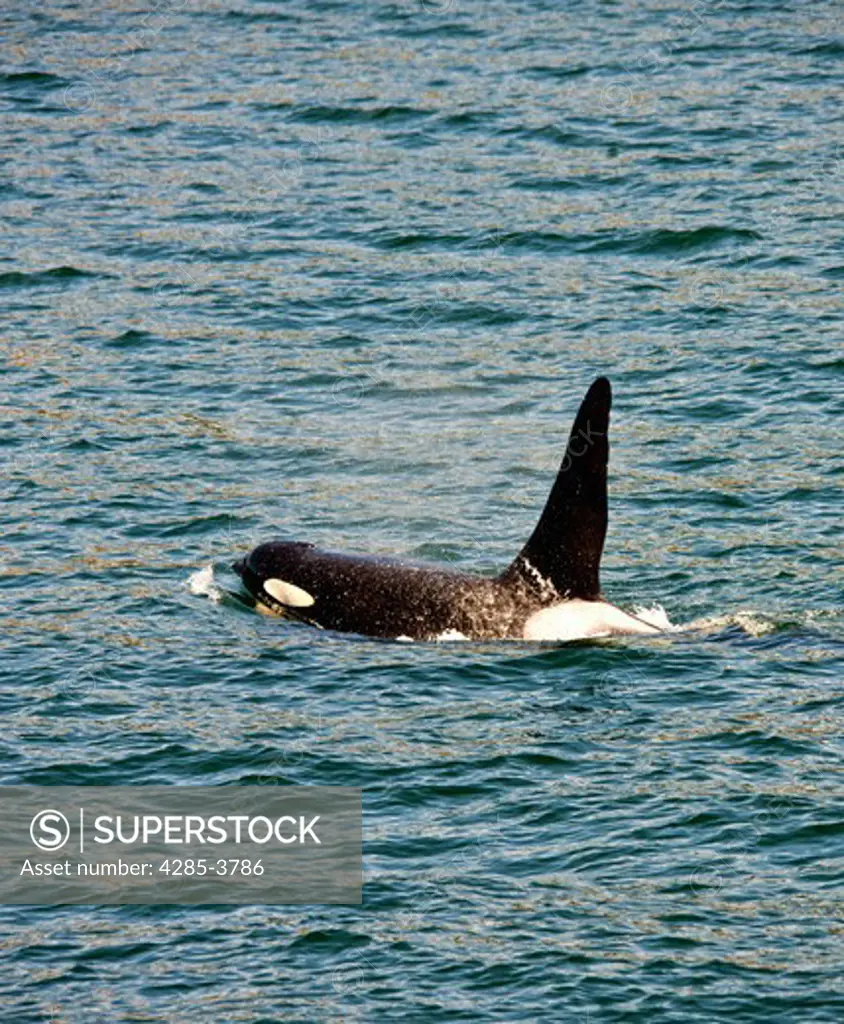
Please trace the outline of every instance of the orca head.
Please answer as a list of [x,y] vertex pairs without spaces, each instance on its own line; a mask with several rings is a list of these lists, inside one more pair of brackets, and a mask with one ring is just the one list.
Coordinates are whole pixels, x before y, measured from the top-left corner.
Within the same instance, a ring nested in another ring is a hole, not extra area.
[[299,577],[302,558],[314,547],[311,543],[294,541],[272,541],[260,545],[232,566],[241,578],[248,591],[258,602],[276,612],[304,617],[307,609],[314,605],[316,599],[310,592],[293,581]]
[[611,403],[611,386],[606,377],[599,377],[593,382],[582,402],[574,422],[556,479],[543,512],[532,534],[514,561],[498,579],[505,584],[526,586],[543,606],[570,599],[601,600],[599,570],[607,526],[607,468],[609,452],[608,434]]

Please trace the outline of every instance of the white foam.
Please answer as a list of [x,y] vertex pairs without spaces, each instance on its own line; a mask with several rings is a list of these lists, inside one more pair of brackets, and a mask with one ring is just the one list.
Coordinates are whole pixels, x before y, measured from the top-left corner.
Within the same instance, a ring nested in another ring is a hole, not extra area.
[[682,627],[671,623],[667,614],[663,606],[657,603],[651,606],[634,606],[632,615],[661,631],[669,632],[674,631],[680,631]]
[[470,639],[458,630],[452,629],[446,630],[435,638],[437,642],[442,642],[465,641]]
[[749,635],[755,637],[761,637],[776,631],[776,623],[763,615],[752,610],[746,610],[724,615],[706,617],[690,623],[684,628],[709,632],[719,631],[731,626],[737,626]]
[[213,565],[209,565],[196,571],[189,576],[186,583],[192,594],[206,596],[215,603],[219,603],[224,594],[217,584],[214,575]]

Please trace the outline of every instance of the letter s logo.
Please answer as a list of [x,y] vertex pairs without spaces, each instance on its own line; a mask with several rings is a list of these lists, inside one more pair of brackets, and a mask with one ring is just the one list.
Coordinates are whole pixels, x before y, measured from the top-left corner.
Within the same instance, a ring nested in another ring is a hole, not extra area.
[[67,842],[70,836],[70,826],[67,818],[59,811],[48,809],[37,813],[32,820],[30,827],[30,834],[34,844],[42,851],[53,852],[62,848]]

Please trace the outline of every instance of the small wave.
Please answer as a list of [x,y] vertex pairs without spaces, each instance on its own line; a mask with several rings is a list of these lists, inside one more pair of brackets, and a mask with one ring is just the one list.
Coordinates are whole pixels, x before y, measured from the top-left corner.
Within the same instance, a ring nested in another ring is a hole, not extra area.
[[[585,187],[584,182],[576,178],[526,177],[521,177],[513,179],[509,187],[519,190],[537,192],[551,192],[582,191]],[[588,184],[594,185],[594,178]],[[609,184],[606,180],[602,184]]]
[[778,627],[774,620],[760,613],[751,610],[747,610],[721,615],[705,617],[688,623],[684,628],[688,630],[694,630],[708,632],[716,632],[732,627],[737,627],[750,636],[759,637],[768,635],[776,631]]
[[793,50],[792,52],[800,56],[819,56],[840,57],[844,56],[844,43],[837,40],[832,39],[807,47]]
[[467,239],[464,235],[453,235],[422,232],[397,232],[393,230],[387,230],[377,234],[372,238],[372,242],[376,247],[390,251],[411,249],[418,250],[431,250],[442,249],[459,251],[466,245]]
[[110,275],[100,275],[70,266],[62,266],[48,270],[28,273],[17,271],[12,271],[0,274],[0,288],[11,288],[20,287],[24,288],[41,286],[59,282]]
[[528,127],[520,125],[504,129],[500,133],[504,136],[514,136],[525,139],[551,143],[566,148],[590,148],[601,143],[601,140],[592,135],[559,127],[553,124],[548,124],[537,127]]
[[68,84],[68,80],[54,74],[34,71],[26,71],[1,74],[0,81],[4,86],[13,88],[33,86],[42,89],[54,89]]
[[301,22],[302,19],[298,16],[278,11],[259,12],[230,10],[225,13],[225,18],[229,20],[254,24],[269,23],[279,23],[283,22],[296,24]]
[[483,326],[510,325],[525,320],[525,314],[514,309],[497,308],[487,304],[477,303],[469,303],[462,305],[454,303],[449,306],[443,307],[437,318],[438,322],[445,325],[467,323]]
[[[173,122],[168,119],[164,119],[154,123],[133,125],[128,126],[125,130],[126,134],[147,137],[152,136],[164,131],[171,126]],[[186,187],[196,187],[191,184]]]
[[150,343],[154,343],[158,340],[155,335],[142,330],[128,329],[128,330],[104,342],[104,346],[110,348],[122,349],[127,348],[140,348]]
[[456,129],[479,128],[488,128],[496,122],[499,115],[492,111],[464,111],[459,113],[446,115],[439,117],[436,122],[435,128],[443,127]]
[[322,123],[363,124],[376,122],[405,123],[430,116],[430,111],[407,106],[361,107],[311,106],[295,110],[290,117],[291,121],[306,123]]
[[589,65],[556,66],[544,65],[534,65],[525,68],[523,73],[532,77],[547,78],[558,80],[564,80],[589,74],[594,69]]
[[601,243],[611,249],[618,248],[618,251],[628,251],[632,253],[663,254],[697,251],[718,247],[726,243],[738,243],[759,240],[763,237],[756,230],[726,227],[721,225],[707,225],[698,228],[687,230],[660,229],[647,231],[616,241]]
[[[483,38],[484,32],[467,24],[455,22],[440,22],[436,21],[432,24],[425,24],[420,27],[413,25],[398,30],[397,35],[409,38]],[[438,12],[445,13],[450,4],[450,0],[423,0],[422,7],[432,13]]]
[[[709,225],[689,230],[662,229],[622,233],[605,231],[579,234],[566,234],[549,231],[527,231],[504,233],[495,240],[506,250],[552,253],[613,253],[637,255],[672,255],[682,253],[692,253],[762,238],[757,231],[714,225]],[[419,239],[415,236],[406,236],[418,246]],[[402,247],[407,247],[407,239],[402,239]]]

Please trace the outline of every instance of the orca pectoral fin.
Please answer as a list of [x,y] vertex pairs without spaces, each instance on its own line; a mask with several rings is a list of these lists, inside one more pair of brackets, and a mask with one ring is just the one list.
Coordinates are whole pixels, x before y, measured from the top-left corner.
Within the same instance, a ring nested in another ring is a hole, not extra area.
[[550,582],[560,597],[594,599],[600,596],[599,568],[607,527],[607,469],[609,449],[608,437],[611,387],[606,377],[599,377],[592,384],[583,400],[573,425],[559,471],[543,512],[532,534],[517,558],[501,577],[503,582],[520,577],[535,589],[542,590],[544,581]]

